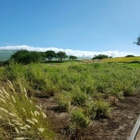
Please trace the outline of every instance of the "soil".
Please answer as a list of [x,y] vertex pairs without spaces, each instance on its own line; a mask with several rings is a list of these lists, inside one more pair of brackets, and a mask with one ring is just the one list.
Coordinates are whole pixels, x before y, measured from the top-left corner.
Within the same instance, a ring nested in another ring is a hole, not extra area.
[[44,110],[45,110],[53,130],[56,134],[56,139],[63,140],[127,140],[130,135],[140,113],[140,95],[139,93],[135,94],[136,95],[126,97],[123,99],[119,100],[111,112],[111,117],[105,119],[93,120],[91,125],[87,128],[83,129],[77,128],[73,129],[69,127],[70,121],[70,117],[68,113],[58,110],[58,106],[56,102],[53,97],[47,98],[40,98],[35,102],[40,105],[41,104]]

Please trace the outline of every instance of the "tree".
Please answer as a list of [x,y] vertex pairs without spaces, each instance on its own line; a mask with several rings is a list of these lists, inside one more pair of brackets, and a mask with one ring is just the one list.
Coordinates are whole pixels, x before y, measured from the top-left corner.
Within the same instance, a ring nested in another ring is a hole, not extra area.
[[11,56],[10,60],[11,59],[15,61],[15,62],[24,64],[28,64],[32,62],[39,62],[40,61],[42,57],[40,53],[38,52],[32,51],[32,52],[25,50],[20,50],[16,52]]
[[69,58],[71,60],[77,59],[77,57],[72,55],[70,55]]
[[53,57],[56,57],[56,53],[54,51],[50,50],[49,50],[45,52],[46,56],[46,58],[49,60],[47,61],[51,61]]
[[67,58],[67,56],[65,52],[61,51],[59,51],[58,53],[57,51],[56,57],[61,61],[63,60],[61,59]]
[[133,55],[127,55],[124,57],[136,57]]
[[99,59],[109,58],[109,56],[108,55],[100,54],[99,55],[95,55],[92,59],[92,60]]
[[46,55],[45,52],[39,52],[41,56],[41,60],[45,60],[46,59]]
[[133,42],[137,45],[140,46],[140,35],[137,39],[137,42]]

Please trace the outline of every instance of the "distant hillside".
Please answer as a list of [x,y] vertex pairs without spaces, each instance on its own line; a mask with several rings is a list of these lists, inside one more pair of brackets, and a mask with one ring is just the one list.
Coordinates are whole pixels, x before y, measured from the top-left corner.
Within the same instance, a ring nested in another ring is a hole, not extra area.
[[87,57],[78,57],[78,60],[91,60],[93,58]]
[[0,50],[0,61],[3,61],[8,60],[15,51],[13,50]]

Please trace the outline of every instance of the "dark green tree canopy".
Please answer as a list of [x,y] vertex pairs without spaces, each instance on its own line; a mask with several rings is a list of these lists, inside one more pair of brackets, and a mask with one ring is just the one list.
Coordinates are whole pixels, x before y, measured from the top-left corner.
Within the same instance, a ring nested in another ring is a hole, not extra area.
[[61,59],[67,58],[67,56],[65,52],[61,51],[60,51],[56,53],[56,57],[61,61],[63,60]]
[[51,62],[52,58],[56,57],[56,53],[54,51],[50,50],[49,50],[45,52],[46,56],[46,58],[47,58],[49,62],[50,60]]
[[136,42],[133,42],[137,45],[140,46],[140,36],[138,37]]
[[100,54],[99,55],[95,55],[92,59],[92,60],[99,59],[109,58],[109,56],[108,55]]
[[30,51],[24,50],[20,50],[16,52],[11,56],[10,60],[11,59],[15,61],[15,62],[24,64],[28,64],[32,62],[39,62],[42,58],[42,57],[41,53],[33,51],[32,52]]
[[136,57],[133,55],[127,55],[124,57]]
[[40,59],[45,60],[46,59],[46,55],[45,52],[39,52],[42,58]]
[[77,59],[77,57],[72,55],[70,55],[69,58],[71,60]]

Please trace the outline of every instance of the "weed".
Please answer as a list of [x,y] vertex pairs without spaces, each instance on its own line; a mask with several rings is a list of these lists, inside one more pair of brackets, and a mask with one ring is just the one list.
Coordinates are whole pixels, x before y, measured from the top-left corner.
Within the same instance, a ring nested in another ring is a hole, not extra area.
[[84,110],[83,109],[79,107],[80,108],[77,108],[71,111],[71,121],[77,126],[79,126],[85,128],[83,127],[88,127],[90,123],[90,122],[89,118],[84,114]]
[[56,99],[58,103],[59,107],[59,109],[62,111],[69,111],[71,102],[71,98],[69,94],[65,92],[66,93],[61,93],[56,96]]

